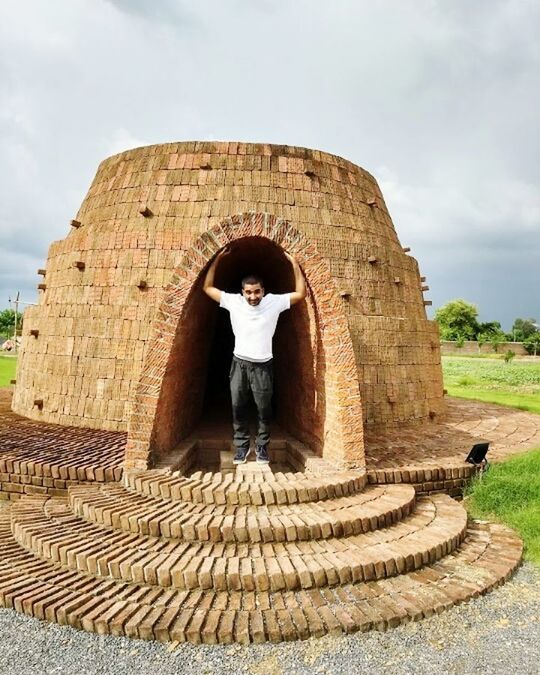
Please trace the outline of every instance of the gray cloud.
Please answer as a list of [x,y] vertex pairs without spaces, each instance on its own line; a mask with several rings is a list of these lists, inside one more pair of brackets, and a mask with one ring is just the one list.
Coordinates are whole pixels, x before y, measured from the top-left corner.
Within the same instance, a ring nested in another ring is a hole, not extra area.
[[380,182],[402,243],[409,245],[429,279],[435,306],[460,295],[479,303],[482,319],[499,319],[508,326],[518,314],[540,316],[540,301],[537,293],[540,238],[539,92],[540,52],[537,37],[540,21],[540,6],[532,0],[421,0],[409,4],[397,0],[324,2],[316,0],[250,2],[243,0],[189,2],[108,0],[46,3],[30,0],[25,3],[3,3],[0,12],[0,181],[0,307],[17,285],[28,294],[35,294],[34,269],[44,264],[49,243],[64,236],[99,163],[106,155],[141,144],[190,139],[231,139],[274,142],[320,148],[346,157],[373,172]]
[[105,0],[105,2],[124,14],[144,20],[148,20],[165,24],[171,24],[184,30],[189,29],[196,29],[198,25],[194,15],[189,6],[189,3],[176,0],[159,0],[155,2],[146,0]]

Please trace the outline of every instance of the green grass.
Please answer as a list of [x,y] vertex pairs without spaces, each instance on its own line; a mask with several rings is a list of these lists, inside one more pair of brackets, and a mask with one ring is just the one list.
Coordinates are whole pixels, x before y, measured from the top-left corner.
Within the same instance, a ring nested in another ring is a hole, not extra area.
[[449,387],[447,389],[449,395],[462,398],[476,400],[508,406],[525,411],[540,414],[540,396],[536,394],[527,395],[523,394],[515,394],[474,387]]
[[17,359],[14,357],[4,356],[0,356],[0,387],[5,387],[9,386],[10,380],[15,378],[16,367]]
[[[468,490],[467,508],[474,517],[498,520],[517,530],[524,541],[526,558],[540,565],[540,447],[525,454],[492,466],[486,474],[473,482]],[[496,358],[484,359],[476,357],[443,357],[443,371],[445,386],[450,395],[500,404],[540,414],[540,362],[522,361],[505,362]]]
[[463,357],[445,356],[442,358],[444,382],[449,395],[469,399],[474,399],[508,406],[535,413],[540,414],[540,362],[518,361],[507,363],[499,359],[481,359],[477,357]]
[[540,564],[540,447],[526,453],[490,467],[489,471],[472,483],[468,490],[467,506],[473,517],[500,521],[517,530],[525,543],[525,558]]

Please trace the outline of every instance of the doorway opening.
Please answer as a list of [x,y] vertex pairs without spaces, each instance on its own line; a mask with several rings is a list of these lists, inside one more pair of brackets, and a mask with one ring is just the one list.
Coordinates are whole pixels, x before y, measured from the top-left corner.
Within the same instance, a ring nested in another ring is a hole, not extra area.
[[[230,439],[232,435],[229,374],[234,342],[229,313],[206,296],[202,289],[207,267],[201,273],[192,288],[180,321],[165,373],[154,428],[154,455],[163,455],[200,426],[208,427],[214,425]],[[324,398],[324,360],[316,309],[311,296],[280,315],[273,344],[274,364],[274,419],[282,430],[309,445],[316,453],[320,446],[325,413]],[[242,278],[252,273],[262,277],[266,293],[284,293],[294,291],[295,285],[293,269],[282,248],[272,241],[263,237],[246,237],[234,241],[230,247],[230,253],[221,260],[216,272],[215,285],[222,290],[240,294]]]

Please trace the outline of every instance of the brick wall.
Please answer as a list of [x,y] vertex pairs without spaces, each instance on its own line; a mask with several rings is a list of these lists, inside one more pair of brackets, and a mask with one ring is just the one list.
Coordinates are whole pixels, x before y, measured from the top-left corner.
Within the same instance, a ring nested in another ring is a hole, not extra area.
[[[226,288],[234,285],[233,273],[237,274],[258,255],[261,262],[261,271],[278,292],[291,287],[291,268],[282,251],[287,250],[296,257],[304,272],[310,293],[304,305],[290,309],[289,322],[281,325],[277,351],[278,402],[279,416],[284,426],[324,457],[349,466],[364,465],[362,412],[359,385],[351,336],[336,288],[327,265],[310,242],[287,222],[269,214],[246,214],[230,218],[203,234],[185,254],[164,294],[135,396],[135,408],[130,420],[125,468],[144,468],[172,448],[195,428],[202,406],[203,385],[209,347],[211,302],[201,296],[201,282],[208,264],[217,251],[229,246],[232,250],[215,282]],[[303,374],[313,388],[308,397],[302,378]],[[309,322],[309,307],[313,317]]]
[[[481,354],[494,354],[493,346],[488,343],[482,345],[480,350],[476,341],[465,341],[462,347],[458,347],[455,341],[441,341],[441,354],[463,355],[483,353]],[[504,354],[509,350],[520,356],[529,354],[528,353],[522,343],[512,342],[504,342],[499,345],[497,353]]]
[[[402,249],[376,181],[370,174],[342,158],[317,151],[285,146],[206,142],[164,144],[125,152],[103,161],[66,238],[50,246],[38,307],[28,307],[13,406],[15,411],[32,418],[64,424],[125,431],[135,409],[136,394],[165,292],[178,275],[173,272],[199,237],[233,214],[259,211],[287,220],[316,249],[334,282],[330,290],[347,320],[362,400],[363,421],[370,425],[395,425],[410,419],[424,420],[442,411],[442,382],[437,327],[426,319],[418,263]],[[299,315],[288,339],[318,319],[316,302]],[[305,385],[299,395],[311,403],[316,399],[321,418],[324,414],[321,391]],[[322,345],[314,336],[311,348],[324,356],[341,347],[340,343]],[[331,381],[332,373],[327,373],[316,382]]]

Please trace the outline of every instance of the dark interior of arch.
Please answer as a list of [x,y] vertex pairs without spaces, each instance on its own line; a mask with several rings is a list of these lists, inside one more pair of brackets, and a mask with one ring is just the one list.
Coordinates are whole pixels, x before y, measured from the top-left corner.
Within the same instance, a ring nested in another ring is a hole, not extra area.
[[[168,361],[161,392],[153,433],[153,454],[164,454],[195,429],[202,419],[231,423],[229,382],[228,376],[232,357],[234,341],[228,312],[209,299],[202,290],[205,268],[191,289]],[[322,445],[325,410],[324,383],[324,351],[319,339],[317,310],[310,298],[281,314],[273,343],[275,383],[274,388],[274,415],[281,427],[316,450]],[[294,272],[282,249],[270,240],[259,237],[248,237],[235,241],[230,247],[230,253],[221,260],[215,278],[215,286],[230,293],[240,293],[242,278],[253,273],[263,278],[266,293],[285,293],[294,290]]]

